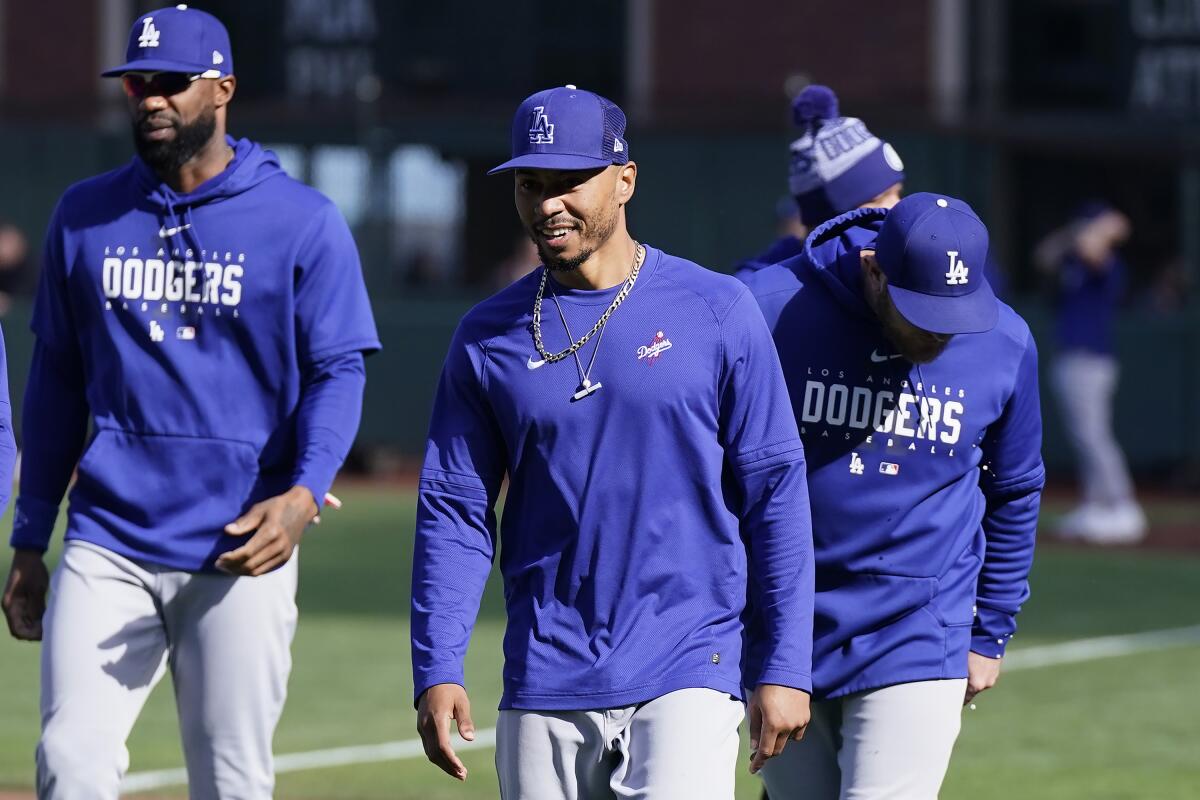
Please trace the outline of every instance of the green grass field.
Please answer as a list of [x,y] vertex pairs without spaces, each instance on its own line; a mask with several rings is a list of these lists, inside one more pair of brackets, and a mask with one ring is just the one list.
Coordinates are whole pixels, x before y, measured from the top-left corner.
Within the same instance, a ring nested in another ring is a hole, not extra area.
[[[1040,800],[1131,800],[1200,797],[1200,697],[1193,686],[1200,669],[1200,646],[1194,646],[1011,672],[966,715],[943,797],[977,800],[1033,798]],[[361,488],[342,492],[347,506],[306,537],[301,562],[300,619],[288,705],[276,737],[276,752],[282,754],[416,738],[406,635],[414,501],[411,491]],[[1051,545],[1040,550],[1032,579],[1033,591],[1014,650],[1067,640],[1200,624],[1200,555],[1057,548]],[[421,758],[285,773],[278,777],[278,798],[495,798],[497,792],[490,748],[463,755],[471,774],[466,784],[455,783]],[[0,788],[21,791],[32,786],[32,754],[37,734],[37,647],[0,638]],[[501,595],[494,580],[485,599],[466,668],[478,727],[491,727],[500,690]],[[170,689],[166,681],[156,689],[129,743],[133,773],[182,766]],[[740,767],[738,800],[758,797],[758,783]],[[185,796],[183,786],[155,790],[156,796]],[[0,552],[0,568],[7,572],[7,551]]]

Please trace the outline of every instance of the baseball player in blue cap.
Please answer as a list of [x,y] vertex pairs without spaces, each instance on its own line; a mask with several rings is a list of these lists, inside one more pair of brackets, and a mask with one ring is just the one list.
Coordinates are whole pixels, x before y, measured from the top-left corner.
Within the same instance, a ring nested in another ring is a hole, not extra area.
[[[459,780],[467,774],[451,743],[451,719],[466,740],[474,737],[462,663],[491,562],[498,552],[508,615],[496,758],[502,798],[732,798],[743,690],[748,685],[754,771],[803,733],[808,717],[812,567],[804,457],[771,336],[745,285],[632,239],[625,214],[638,178],[620,108],[596,94],[568,86],[535,93],[521,104],[512,123],[512,158],[492,171],[513,173],[517,214],[539,250],[542,266],[467,313],[451,343],[439,385],[420,484],[413,576],[411,636],[419,731],[430,760]],[[749,593],[762,611],[758,628],[744,632],[741,618]],[[497,528],[494,509],[505,475],[509,481],[502,524]]]
[[[328,199],[284,174],[272,152],[225,135],[227,109],[236,88],[228,34],[216,17],[182,5],[147,13],[133,24],[125,63],[104,74],[120,78],[128,98],[137,155],[128,165],[69,187],[50,222],[32,324],[36,341],[24,409],[25,455],[11,541],[15,552],[4,606],[14,636],[42,642],[41,733],[36,755],[38,797],[44,799],[116,798],[129,758],[124,743],[149,693],[169,666],[172,673],[191,798],[270,798],[273,790],[272,736],[284,703],[296,617],[296,543],[316,514],[356,432],[364,383],[363,355],[379,347],[356,249],[343,218]],[[66,544],[51,582],[43,561],[61,500],[78,461],[78,477],[70,496]],[[85,449],[89,420],[96,432]]]
[[792,212],[798,215],[799,232],[795,222],[765,251],[735,266],[735,276],[744,280],[758,270],[800,254],[804,245],[804,234],[835,216],[857,208],[890,208],[900,200],[905,175],[902,160],[892,145],[872,134],[859,118],[841,116],[837,95],[827,86],[813,84],[804,88],[792,102],[793,121],[803,133],[791,143],[788,176],[789,191],[794,200]]
[[768,764],[762,773],[772,798],[930,800],[937,796],[957,736],[962,704],[994,684],[1028,586],[1043,479],[1036,347],[1024,320],[996,298],[982,274],[988,248],[987,230],[966,202],[919,192],[886,209],[857,209],[826,222],[808,236],[803,254],[755,273],[748,281],[774,333],[808,461],[817,572],[812,719],[807,736]]

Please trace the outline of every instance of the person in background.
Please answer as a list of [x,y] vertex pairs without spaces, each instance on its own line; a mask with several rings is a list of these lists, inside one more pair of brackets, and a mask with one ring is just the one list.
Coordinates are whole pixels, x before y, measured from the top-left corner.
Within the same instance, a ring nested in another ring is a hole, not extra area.
[[758,270],[800,254],[808,231],[836,216],[856,208],[872,207],[891,208],[900,200],[904,179],[903,162],[893,147],[872,134],[860,119],[840,116],[838,97],[829,87],[813,84],[801,91],[792,104],[794,122],[804,133],[790,145],[789,188],[798,209],[798,224],[781,226],[779,238],[763,253],[742,262],[735,268],[735,276],[744,281]]
[[0,317],[7,314],[15,297],[28,293],[30,288],[30,268],[29,254],[30,250],[28,240],[20,228],[8,222],[0,221]]
[[1125,459],[1113,432],[1112,411],[1119,370],[1113,339],[1113,322],[1126,285],[1126,265],[1117,249],[1131,236],[1131,223],[1124,214],[1103,201],[1090,201],[1080,208],[1071,222],[1047,236],[1037,247],[1033,256],[1039,268],[1053,277],[1055,289],[1057,356],[1053,363],[1052,378],[1070,440],[1077,456],[1078,473],[1083,495],[1082,502],[1060,521],[1057,532],[1064,537],[1105,545],[1134,543],[1144,538],[1148,524],[1137,499]]

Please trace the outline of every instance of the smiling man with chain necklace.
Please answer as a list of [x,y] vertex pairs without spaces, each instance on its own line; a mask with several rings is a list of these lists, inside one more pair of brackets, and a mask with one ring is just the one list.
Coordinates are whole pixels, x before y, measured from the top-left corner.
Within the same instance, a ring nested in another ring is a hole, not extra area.
[[[512,158],[492,172],[514,172],[517,213],[538,250],[543,266],[468,312],[451,343],[438,391],[421,480],[413,574],[412,643],[419,730],[429,759],[455,778],[467,777],[451,743],[451,719],[465,740],[475,738],[463,676],[463,657],[497,545],[506,598],[504,689],[497,729],[497,764],[502,798],[732,798],[739,726],[748,700],[755,771],[808,725],[814,569],[803,453],[774,345],[754,300],[739,282],[635,241],[626,228],[626,210],[637,183],[621,109],[598,95],[568,86],[535,93],[519,107],[513,123]],[[494,508],[506,474],[510,482],[499,534]],[[741,624],[748,598],[761,612],[750,630]]]

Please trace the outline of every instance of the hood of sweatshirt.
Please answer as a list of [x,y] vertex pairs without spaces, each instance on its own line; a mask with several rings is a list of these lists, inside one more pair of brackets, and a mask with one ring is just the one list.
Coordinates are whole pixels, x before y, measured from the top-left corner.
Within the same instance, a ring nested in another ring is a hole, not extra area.
[[270,179],[287,176],[274,153],[247,139],[236,140],[226,135],[226,142],[234,150],[234,157],[223,171],[187,193],[179,193],[166,184],[140,156],[133,156],[132,166],[138,190],[156,211],[162,221],[163,238],[176,243],[190,244],[200,251],[204,250],[200,233],[190,212],[195,207],[237,196]]
[[806,240],[804,249],[794,268],[801,277],[814,277],[822,283],[847,312],[867,319],[877,325],[875,315],[863,296],[860,260],[860,251],[873,245],[887,213],[886,209],[864,207],[835,218],[814,229]]

